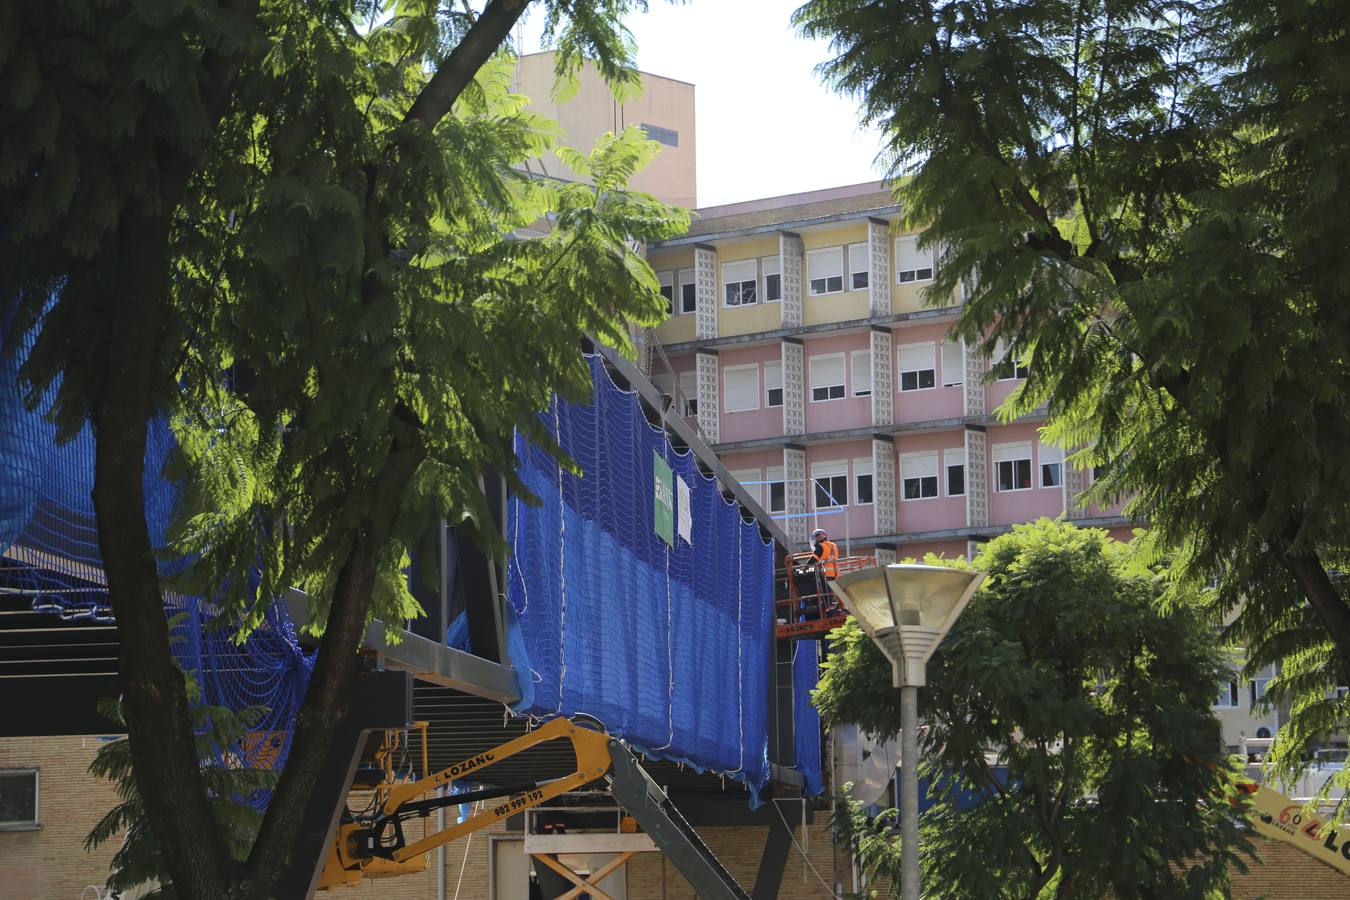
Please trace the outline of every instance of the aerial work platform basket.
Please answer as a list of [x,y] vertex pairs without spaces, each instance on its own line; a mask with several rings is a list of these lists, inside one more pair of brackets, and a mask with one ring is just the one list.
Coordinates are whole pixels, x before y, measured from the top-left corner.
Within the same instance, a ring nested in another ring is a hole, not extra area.
[[873,556],[853,556],[841,557],[827,562],[817,559],[811,551],[786,555],[783,574],[785,589],[775,603],[775,636],[782,640],[816,639],[844,623],[849,617],[838,596],[829,588],[829,582],[835,576],[877,565]]

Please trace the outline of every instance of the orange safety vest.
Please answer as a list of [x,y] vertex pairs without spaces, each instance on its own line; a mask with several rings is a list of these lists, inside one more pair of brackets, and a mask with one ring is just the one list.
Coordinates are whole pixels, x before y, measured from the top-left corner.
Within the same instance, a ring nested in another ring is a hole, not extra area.
[[832,578],[837,577],[839,572],[838,564],[839,552],[837,545],[833,541],[825,540],[820,543],[821,555],[817,557],[821,562],[823,571],[826,576]]

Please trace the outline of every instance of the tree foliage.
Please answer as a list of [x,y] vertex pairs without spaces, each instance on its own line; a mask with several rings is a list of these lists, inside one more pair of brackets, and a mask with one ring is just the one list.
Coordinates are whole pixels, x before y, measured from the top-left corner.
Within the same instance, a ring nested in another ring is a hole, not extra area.
[[[247,737],[264,712],[254,707],[238,711],[200,703],[197,683],[188,676],[188,692],[193,699],[192,720],[212,812],[236,861],[246,859],[263,817],[252,801],[276,784],[275,771],[237,766],[225,751]],[[113,782],[120,802],[100,819],[84,840],[85,850],[92,850],[121,835],[121,843],[113,856],[106,886],[112,895],[136,891],[139,900],[178,900],[171,881],[171,872],[150,827],[135,779],[128,739],[120,738],[101,745],[89,767],[90,774]],[[99,711],[115,725],[126,726],[118,704],[106,698],[99,703]]]
[[[1031,363],[1031,377],[1003,412],[1010,416],[1048,404],[1054,438],[1076,452],[1070,464],[1106,466],[1094,498],[1126,497],[1185,575],[1219,587],[1223,609],[1246,603],[1234,629],[1256,666],[1295,650],[1304,654],[1296,702],[1323,710],[1322,724],[1350,719],[1350,706],[1319,703],[1350,674],[1350,606],[1331,574],[1346,564],[1350,479],[1343,457],[1350,442],[1350,234],[1339,224],[1350,179],[1350,5],[1334,0],[1105,0],[968,3],[963,0],[810,0],[795,19],[808,34],[830,38],[834,53],[821,70],[840,89],[860,98],[864,118],[884,128],[892,171],[912,175],[899,189],[911,222],[924,228],[922,242],[943,249],[930,297],[966,292],[960,331],[989,350],[1000,337]],[[1288,740],[1281,749],[1297,756],[1302,748]]]
[[[1170,597],[1166,571],[1146,565],[1138,545],[1115,542],[1105,532],[1042,519],[988,542],[971,565],[990,574],[931,660],[920,696],[922,773],[934,784],[935,805],[922,816],[924,897],[1198,897],[1221,893],[1247,842],[1230,801],[1229,764],[1218,752],[1212,688],[1227,666],[1194,595]],[[869,734],[891,740],[900,729],[898,694],[890,687],[889,665],[855,622],[838,630],[815,699],[826,723],[856,723]],[[888,832],[887,816],[871,821],[856,804],[844,808],[836,823],[842,836],[875,873],[897,875],[900,849]],[[967,809],[962,795],[982,798]]]
[[[110,599],[117,621],[123,701],[139,795],[181,897],[265,898],[280,871],[331,735],[344,709],[360,636],[372,615],[395,624],[419,612],[399,572],[434,515],[447,517],[499,550],[477,484],[485,467],[513,473],[512,430],[553,446],[535,418],[555,391],[577,398],[590,388],[578,347],[587,332],[625,349],[624,321],[654,323],[664,309],[654,275],[630,244],[676,234],[688,219],[624,183],[657,149],[632,130],[575,155],[593,183],[567,186],[530,181],[512,167],[552,146],[557,132],[510,92],[511,60],[502,47],[530,0],[491,0],[478,6],[443,0],[182,0],[69,2],[52,9],[6,3],[0,12],[0,309],[12,335],[38,328],[37,343],[23,370],[34,401],[59,380],[55,412],[65,435],[92,421],[96,438],[95,507]],[[287,763],[251,848],[240,860],[212,812],[182,678],[171,658],[154,553],[189,554],[193,562],[172,589],[204,595],[231,622],[248,629],[273,597],[295,584],[308,588],[321,648]],[[631,39],[621,22],[642,0],[539,0],[565,76],[586,57],[616,83],[631,83]],[[143,513],[146,425],[156,414],[170,417],[182,449],[172,471],[186,489],[169,548],[153,548]]]

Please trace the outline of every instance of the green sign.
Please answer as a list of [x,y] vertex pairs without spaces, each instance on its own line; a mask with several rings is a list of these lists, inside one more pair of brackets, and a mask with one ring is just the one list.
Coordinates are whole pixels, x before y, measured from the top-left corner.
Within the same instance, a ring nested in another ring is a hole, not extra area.
[[671,469],[655,451],[653,452],[653,488],[654,532],[669,545],[674,547],[674,522],[675,514],[674,503],[673,474]]

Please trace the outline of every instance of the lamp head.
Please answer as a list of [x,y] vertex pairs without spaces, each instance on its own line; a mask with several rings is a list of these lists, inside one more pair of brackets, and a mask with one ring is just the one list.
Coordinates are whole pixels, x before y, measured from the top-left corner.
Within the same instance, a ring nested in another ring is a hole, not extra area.
[[868,636],[891,661],[895,686],[924,684],[926,663],[986,576],[983,572],[939,566],[892,564],[843,574],[831,584]]

